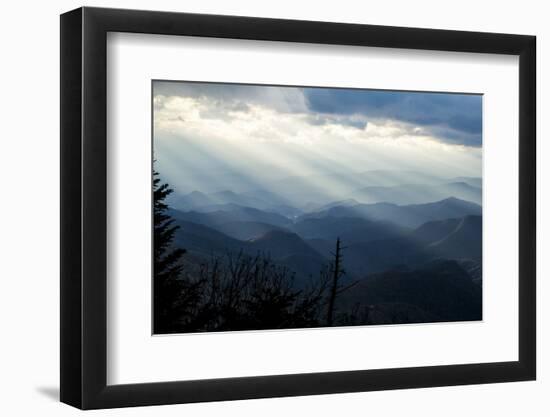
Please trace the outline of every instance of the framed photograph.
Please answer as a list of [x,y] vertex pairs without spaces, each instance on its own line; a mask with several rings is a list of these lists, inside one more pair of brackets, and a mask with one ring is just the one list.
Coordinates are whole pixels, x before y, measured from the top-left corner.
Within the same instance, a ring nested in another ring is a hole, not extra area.
[[87,409],[533,380],[536,375],[536,254],[535,37],[530,36],[241,17],[93,8],[81,8],[61,15],[61,402]]

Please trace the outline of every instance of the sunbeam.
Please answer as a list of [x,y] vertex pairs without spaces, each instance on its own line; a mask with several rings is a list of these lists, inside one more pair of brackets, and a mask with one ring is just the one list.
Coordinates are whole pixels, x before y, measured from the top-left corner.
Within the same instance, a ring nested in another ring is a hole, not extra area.
[[[436,134],[445,131],[445,117],[452,113],[453,108],[440,110],[441,120],[432,117],[430,123],[414,124],[409,117],[401,117],[395,103],[386,118],[380,109],[373,110],[372,105],[355,107],[355,112],[337,110],[337,103],[331,103],[331,112],[317,112],[308,107],[308,88],[264,87],[233,85],[192,84],[163,82],[155,85],[154,102],[154,151],[159,171],[181,194],[197,191],[209,193],[224,191],[250,194],[259,190],[282,203],[299,207],[354,197],[353,193],[360,189],[360,198],[369,201],[375,199],[375,189],[368,191],[365,187],[443,182],[442,178],[481,175],[481,147],[449,140]],[[412,197],[415,190],[402,193]],[[393,100],[399,97],[399,93],[392,93]],[[409,112],[410,98],[406,106]]]

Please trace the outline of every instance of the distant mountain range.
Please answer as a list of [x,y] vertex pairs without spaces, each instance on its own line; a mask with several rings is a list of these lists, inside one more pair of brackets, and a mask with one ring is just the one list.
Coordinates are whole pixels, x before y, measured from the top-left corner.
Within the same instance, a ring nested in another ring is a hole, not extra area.
[[[265,228],[266,232],[255,238],[247,240],[239,240],[221,232],[213,227],[223,230],[228,227],[228,223],[220,223],[212,222],[210,227],[203,224],[185,220],[189,213],[183,213],[171,210],[170,213],[179,227],[175,239],[175,245],[185,249],[199,259],[209,260],[213,257],[224,257],[230,254],[244,253],[250,256],[260,255],[271,259],[282,266],[285,266],[297,274],[297,284],[302,285],[311,276],[318,276],[321,267],[327,263],[326,259],[296,234],[273,225],[243,222],[250,228],[258,227]],[[198,219],[193,214],[191,218]]]
[[427,185],[409,184],[390,187],[367,187],[356,190],[352,194],[355,199],[367,203],[372,203],[383,202],[399,204],[416,204],[437,201],[451,195],[460,199],[480,204],[482,197],[480,188],[474,187],[464,182],[453,182],[449,183],[434,185]]
[[376,221],[387,221],[392,222],[400,226],[414,228],[419,226],[426,222],[451,218],[459,218],[468,215],[481,215],[481,206],[476,204],[453,197],[449,197],[442,200],[431,203],[406,205],[399,205],[392,203],[383,203],[348,205],[343,206],[337,205],[325,210],[302,215],[298,220],[309,218],[340,217],[350,217],[359,218]]
[[[364,276],[372,273],[402,266],[415,267],[431,260],[440,258],[457,260],[469,259],[480,265],[482,256],[482,225],[480,216],[466,216],[459,219],[437,221],[430,224],[431,236],[426,232],[424,225],[403,236],[369,242],[350,243],[344,253],[348,270],[356,276]],[[324,253],[322,249],[326,242],[317,241],[312,244],[320,253]],[[449,227],[451,223],[454,227]]]
[[[358,174],[333,174],[291,177],[266,184],[264,188],[238,192],[228,190],[206,193],[198,191],[170,196],[168,213],[179,227],[176,233],[174,245],[186,249],[185,270],[192,274],[215,258],[242,256],[269,258],[276,266],[290,270],[297,289],[304,289],[307,283],[320,277],[321,271],[330,271],[337,239],[342,243],[341,262],[347,283],[356,283],[338,299],[339,309],[347,315],[339,322],[382,323],[470,320],[481,320],[482,246],[482,200],[481,179],[476,177],[441,178],[412,171],[369,171]],[[354,307],[361,303],[360,311]]]
[[408,229],[399,226],[393,223],[385,221],[374,221],[366,218],[350,217],[327,216],[319,218],[304,218],[299,220],[292,226],[292,230],[305,239],[325,239],[331,241],[335,241],[338,237],[347,243],[366,242],[384,239],[395,238],[406,234]]
[[[308,217],[297,219],[294,223],[280,215],[238,206],[227,206],[226,210],[205,213],[169,211],[180,227],[176,244],[204,257],[242,251],[251,255],[262,253],[302,274],[302,278],[315,274],[330,261],[336,239],[340,238],[345,245],[344,256],[345,265],[349,274],[359,277],[402,265],[416,266],[433,259],[441,258],[458,260],[469,259],[479,265],[481,261],[482,239],[482,227],[481,216],[468,213],[473,212],[480,213],[480,207],[455,199],[448,199],[441,202],[418,206],[398,206],[395,212],[385,210],[386,217],[395,216],[395,222],[388,220],[373,220],[368,217],[343,217],[341,212],[331,209],[321,217]],[[427,220],[416,228],[404,227],[396,222],[411,224],[420,220]],[[372,216],[370,205],[360,206],[362,215]],[[458,217],[446,218],[450,214]],[[410,210],[413,214],[403,214]]]
[[232,204],[227,204],[222,206],[218,206],[216,210],[212,211],[204,212],[193,211],[183,212],[179,210],[173,210],[174,216],[177,218],[209,226],[214,226],[234,222],[258,222],[280,227],[290,226],[293,222],[289,219],[279,214],[260,210],[255,208],[239,206]]
[[446,183],[463,182],[475,187],[481,188],[481,179],[477,177],[443,177],[412,170],[371,170],[362,172],[336,172],[320,174],[297,175],[266,183],[259,187],[248,191],[242,194],[263,198],[262,193],[267,192],[285,204],[290,204],[297,197],[306,197],[313,201],[319,198],[323,200],[334,200],[335,196],[348,194],[354,190],[361,188],[374,186],[383,187],[392,187],[410,184],[432,186]]
[[301,177],[292,177],[267,184],[262,188],[237,193],[230,190],[225,190],[212,193],[203,193],[197,190],[187,194],[176,193],[170,197],[170,206],[180,210],[211,211],[222,205],[233,204],[278,213],[288,217],[293,217],[314,211],[328,209],[330,205],[359,204],[369,204],[383,202],[405,205],[435,202],[451,196],[481,205],[481,178],[471,177],[439,178],[412,171],[368,171],[354,175],[334,174],[317,175]]

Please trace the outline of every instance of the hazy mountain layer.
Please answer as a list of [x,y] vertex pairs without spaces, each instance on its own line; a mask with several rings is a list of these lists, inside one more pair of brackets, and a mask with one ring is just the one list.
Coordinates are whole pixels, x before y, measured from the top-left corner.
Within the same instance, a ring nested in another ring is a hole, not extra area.
[[[470,217],[448,221],[434,222],[429,225],[430,237],[426,237],[424,226],[410,233],[408,237],[349,245],[343,252],[343,264],[347,272],[347,283],[359,279],[358,283],[339,297],[337,311],[347,316],[344,322],[352,323],[356,320],[361,323],[370,322],[374,324],[475,320],[481,320],[480,259],[461,259],[463,247],[459,245],[457,254],[446,253],[458,257],[459,261],[431,260],[438,259],[439,251],[431,252],[429,249],[453,241],[458,235],[463,243],[480,224],[480,218]],[[231,252],[267,256],[296,273],[295,285],[299,288],[319,276],[320,271],[330,258],[321,255],[311,240],[305,241],[296,234],[279,230],[272,230],[258,239],[246,242],[234,239],[204,225],[178,220],[177,224],[180,228],[176,235],[176,245],[188,249],[187,261],[198,265],[216,257],[221,258]],[[326,250],[334,250],[332,241],[322,240],[326,245]],[[447,234],[444,238],[430,243],[430,239]],[[468,253],[474,258],[482,253]],[[443,250],[452,250],[454,246],[450,245]],[[450,225],[456,226],[451,231]]]
[[175,244],[187,250],[185,257],[186,270],[193,274],[213,259],[235,258],[236,254],[252,257],[262,256],[291,271],[296,289],[305,289],[308,282],[317,281],[330,277],[337,239],[342,240],[341,265],[346,285],[357,283],[338,298],[338,323],[410,323],[481,319],[482,237],[481,179],[473,177],[443,179],[414,172],[408,174],[385,171],[371,171],[355,175],[328,174],[323,176],[291,177],[268,184],[265,188],[236,193],[230,190],[207,193],[197,191],[172,197],[170,214],[178,226]]
[[353,198],[364,203],[372,203],[383,202],[399,204],[417,204],[435,201],[443,199],[449,196],[453,196],[463,200],[481,204],[482,196],[481,189],[470,185],[465,182],[455,182],[435,185],[425,185],[409,184],[392,187],[367,187],[356,190],[351,194]]
[[481,215],[481,206],[452,197],[443,200],[431,203],[407,205],[400,205],[389,203],[363,204],[351,206],[334,206],[327,210],[310,213],[299,217],[298,220],[302,220],[308,218],[343,217],[361,218],[373,221],[388,221],[401,226],[414,228],[431,221],[462,217],[468,215]]
[[170,197],[170,206],[180,210],[210,211],[209,207],[227,204],[234,204],[278,213],[292,218],[306,212],[328,209],[332,205],[348,205],[354,202],[365,204],[384,202],[406,205],[433,202],[452,196],[481,205],[481,179],[476,177],[439,178],[413,171],[368,171],[361,173],[340,173],[291,177],[266,184],[261,188],[256,188],[242,192],[237,192],[227,189],[211,193],[204,193],[196,190],[187,194],[176,193]]

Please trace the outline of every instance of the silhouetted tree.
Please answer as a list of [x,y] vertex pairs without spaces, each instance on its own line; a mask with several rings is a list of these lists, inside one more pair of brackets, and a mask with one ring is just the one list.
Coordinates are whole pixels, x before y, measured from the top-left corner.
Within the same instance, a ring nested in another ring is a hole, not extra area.
[[174,191],[166,183],[162,183],[156,170],[153,177],[153,188],[154,210],[153,216],[154,228],[154,263],[153,267],[154,283],[154,333],[169,333],[181,331],[185,324],[191,319],[198,300],[198,285],[182,278],[182,267],[181,258],[186,253],[185,249],[173,247],[174,236],[178,226],[173,224],[173,220],[167,213],[168,207],[164,199]]
[[327,325],[332,327],[333,321],[334,311],[334,307],[336,299],[340,279],[345,273],[341,266],[342,262],[341,245],[340,239],[338,236],[336,243],[336,249],[334,253],[333,252],[334,260],[332,264],[332,280],[329,292],[329,296],[327,312]]
[[260,254],[252,256],[240,252],[238,253],[227,253],[225,257],[215,257],[201,266],[199,280],[202,284],[202,303],[198,313],[197,324],[201,323],[198,330],[213,331],[311,327],[319,325],[319,315],[324,303],[324,287],[318,284],[299,290],[294,287],[294,273],[287,268],[276,264],[268,257]]
[[162,183],[158,173],[154,171],[153,182],[154,206],[154,261],[153,265],[154,279],[154,333],[175,333],[179,332],[264,329],[330,326],[337,320],[344,324],[351,319],[335,319],[335,306],[337,295],[354,285],[343,287],[341,279],[345,272],[342,266],[341,239],[337,239],[333,262],[323,268],[318,279],[298,288],[294,285],[295,273],[283,266],[279,265],[263,254],[252,256],[242,252],[228,254],[224,257],[214,256],[196,268],[184,270],[182,261],[186,251],[174,245],[175,234],[179,227],[169,214],[166,199],[173,191],[167,183]]
[[336,247],[335,252],[332,252],[333,260],[330,265],[331,280],[328,297],[327,316],[326,321],[328,326],[332,326],[334,322],[336,299],[338,295],[352,287],[358,282],[356,281],[346,286],[342,286],[342,278],[345,274],[345,269],[343,268],[342,255],[342,250],[346,248],[341,246],[340,238],[338,236],[336,243]]

